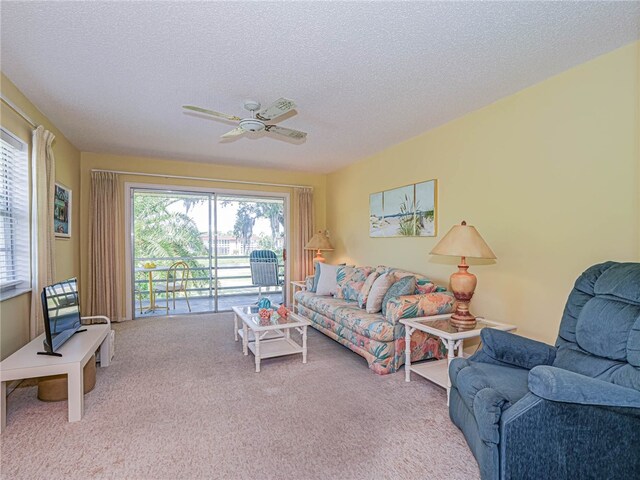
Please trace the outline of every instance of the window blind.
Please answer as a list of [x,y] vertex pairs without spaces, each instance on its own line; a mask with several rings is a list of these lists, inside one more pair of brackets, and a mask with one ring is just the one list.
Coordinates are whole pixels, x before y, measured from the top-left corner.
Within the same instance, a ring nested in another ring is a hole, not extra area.
[[0,148],[1,152],[0,163],[0,291],[15,288],[27,288],[30,284],[29,212],[28,160],[26,144],[5,130],[0,128]]

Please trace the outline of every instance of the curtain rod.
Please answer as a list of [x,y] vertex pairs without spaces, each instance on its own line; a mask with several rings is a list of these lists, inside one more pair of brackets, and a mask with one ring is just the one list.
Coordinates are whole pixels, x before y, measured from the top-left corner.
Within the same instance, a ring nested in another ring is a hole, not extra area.
[[0,94],[0,99],[7,105],[16,113],[25,120],[28,124],[34,128],[38,127],[35,122],[18,107],[11,101],[4,96],[5,95]]
[[125,171],[120,171],[101,169],[92,169],[91,172],[104,172],[124,175],[153,177],[192,180],[215,182],[229,183],[253,185],[264,186],[299,188],[313,188],[312,186],[306,185],[285,184],[237,180],[221,179],[202,177],[183,176],[167,174],[159,174]]

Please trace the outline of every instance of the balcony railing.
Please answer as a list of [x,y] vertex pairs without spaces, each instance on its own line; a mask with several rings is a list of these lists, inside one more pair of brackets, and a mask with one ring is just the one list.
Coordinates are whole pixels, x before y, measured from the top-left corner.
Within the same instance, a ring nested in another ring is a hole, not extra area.
[[[227,296],[258,293],[258,287],[251,284],[251,273],[248,255],[240,256],[230,256],[218,256],[216,265],[215,259],[207,256],[193,257],[139,257],[134,260],[135,268],[142,267],[144,263],[151,262],[155,263],[157,267],[168,267],[179,260],[188,264],[190,268],[190,273],[187,285],[188,298],[200,298],[218,296]],[[136,289],[146,299],[149,295],[149,273],[145,271],[135,272],[134,281]],[[167,271],[152,272],[154,283],[166,282]],[[268,291],[272,293],[283,291],[281,286],[263,287],[263,292]],[[279,269],[281,278],[284,278],[284,267],[282,258],[279,258]]]

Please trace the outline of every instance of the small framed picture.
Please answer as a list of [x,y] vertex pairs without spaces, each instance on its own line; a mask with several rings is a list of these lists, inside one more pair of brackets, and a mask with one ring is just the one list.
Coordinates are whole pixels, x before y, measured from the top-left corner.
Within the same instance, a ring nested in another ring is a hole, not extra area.
[[54,200],[54,232],[56,237],[67,238],[71,238],[72,202],[72,190],[62,184],[56,183],[55,185]]

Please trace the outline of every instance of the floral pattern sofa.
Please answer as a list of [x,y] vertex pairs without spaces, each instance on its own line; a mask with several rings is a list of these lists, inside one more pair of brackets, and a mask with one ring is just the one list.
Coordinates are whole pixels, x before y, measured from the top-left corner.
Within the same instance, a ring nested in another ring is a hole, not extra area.
[[[311,321],[313,327],[338,342],[365,358],[372,370],[381,375],[396,372],[405,362],[405,328],[400,319],[427,316],[450,313],[453,309],[454,299],[451,293],[442,288],[438,288],[432,293],[408,295],[393,298],[388,301],[385,316],[381,313],[368,313],[358,305],[357,301],[318,295],[311,292],[309,288],[305,291],[300,291],[295,294],[297,312]],[[446,349],[437,338],[416,330],[411,339],[411,361],[416,361],[433,358],[446,358]],[[420,275],[389,268],[401,275],[415,275],[419,278],[425,278]],[[309,277],[307,283],[308,287],[313,277]],[[388,267],[377,267],[379,271]]]

